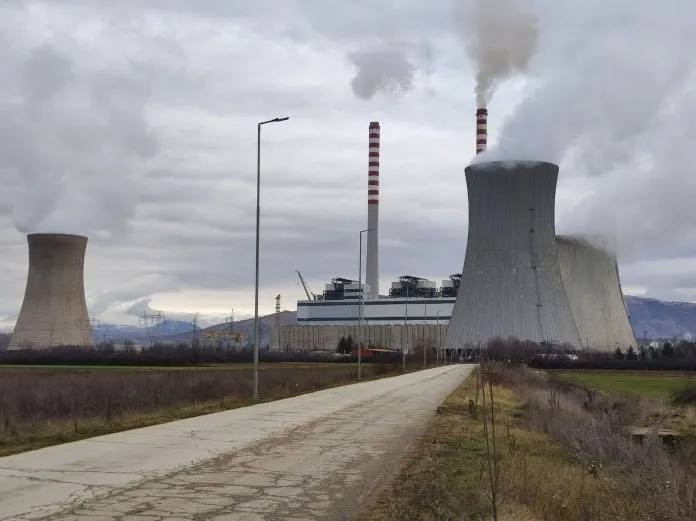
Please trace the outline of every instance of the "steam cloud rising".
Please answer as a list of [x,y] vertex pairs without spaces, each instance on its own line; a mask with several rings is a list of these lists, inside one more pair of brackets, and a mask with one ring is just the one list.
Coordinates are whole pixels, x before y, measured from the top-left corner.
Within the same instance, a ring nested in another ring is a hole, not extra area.
[[[567,209],[560,224],[563,232],[610,233],[618,236],[624,259],[668,248],[672,255],[691,254],[689,244],[696,239],[696,214],[693,210],[692,195],[696,189],[693,172],[696,153],[691,145],[696,137],[696,90],[693,86],[696,75],[693,23],[696,18],[696,4],[688,0],[672,0],[666,5],[645,0],[562,2],[535,0],[535,11],[542,28],[538,49],[527,73],[530,79],[522,100],[503,125],[497,143],[475,158],[474,162],[494,160],[544,160],[560,164],[562,177],[589,177],[594,189],[571,211]],[[603,180],[592,181],[593,176]]]
[[467,0],[458,0],[458,10],[460,31],[468,53],[476,68],[476,100],[478,108],[486,108],[497,84],[516,73],[525,71],[536,48],[538,37],[538,23],[535,15],[521,7],[519,0],[476,0],[472,3]]
[[[399,47],[392,45],[379,48],[365,49],[348,54],[348,58],[357,70],[356,74],[351,83],[352,90],[356,97],[367,100],[379,92],[394,94],[404,94],[413,89],[415,76],[419,68],[428,69],[419,62],[419,57],[410,55],[408,49],[404,46]],[[419,49],[419,52],[425,60],[429,60],[430,51],[428,46]]]
[[114,231],[123,226],[134,210],[143,162],[157,153],[157,143],[148,130],[143,113],[148,94],[147,83],[132,69],[119,73],[81,69],[70,56],[49,45],[33,50],[22,65],[21,81],[16,96],[0,107],[0,169],[14,178],[13,215],[16,227],[24,233],[39,232],[85,233]]
[[618,0],[609,4],[591,0],[577,4],[557,6],[544,2],[538,13],[546,23],[536,68],[530,71],[533,81],[523,100],[503,127],[499,142],[479,159],[518,159],[560,161],[572,158],[596,169],[600,166],[603,171],[628,162],[641,148],[647,135],[657,135],[665,129],[669,134],[668,121],[660,119],[682,108],[674,104],[693,71],[694,57],[687,42],[694,40],[690,33],[695,8],[687,1],[674,0],[685,9],[669,8],[647,1]]

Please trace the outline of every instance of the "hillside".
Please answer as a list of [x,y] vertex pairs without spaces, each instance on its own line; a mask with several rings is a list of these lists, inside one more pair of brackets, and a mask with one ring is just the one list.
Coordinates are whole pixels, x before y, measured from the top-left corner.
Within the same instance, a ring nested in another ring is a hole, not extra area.
[[[696,304],[684,302],[668,302],[650,298],[627,296],[626,298],[634,334],[641,340],[647,331],[647,338],[681,338],[696,334]],[[105,325],[95,329],[95,340],[100,341],[105,332],[108,339],[129,339],[143,343],[149,342],[149,332],[143,327],[124,327]],[[191,340],[192,326],[187,322],[168,321],[155,331],[154,339],[169,342],[187,342]],[[260,317],[260,328],[261,344],[266,345],[270,340],[270,332],[275,323],[275,314]],[[253,337],[253,318],[234,323],[234,331],[246,334],[251,341]],[[296,311],[282,311],[280,318],[281,325],[291,325],[296,323]],[[199,336],[209,332],[228,332],[230,325],[225,323],[198,330]]]
[[[261,345],[269,344],[271,331],[276,321],[276,314],[259,317],[259,329],[261,341]],[[243,333],[247,335],[249,340],[253,340],[253,336],[254,318],[234,322],[232,328],[235,333]],[[173,335],[171,333],[157,336],[157,339],[169,342],[187,342],[191,340],[191,328],[189,324],[189,329]],[[201,336],[207,333],[218,332],[226,332],[230,331],[230,324],[222,323],[198,330],[198,335]],[[282,311],[280,314],[280,325],[291,325],[296,323],[296,311]]]
[[696,304],[684,302],[671,302],[648,298],[628,296],[626,298],[634,334],[641,340],[647,334],[647,338],[661,338],[665,339],[690,337],[696,333]]

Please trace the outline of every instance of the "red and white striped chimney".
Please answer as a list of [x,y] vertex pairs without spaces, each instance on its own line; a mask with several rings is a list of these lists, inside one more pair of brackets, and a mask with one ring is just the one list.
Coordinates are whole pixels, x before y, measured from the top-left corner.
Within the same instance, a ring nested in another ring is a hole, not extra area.
[[374,230],[368,233],[366,255],[366,282],[370,287],[369,298],[379,298],[379,270],[378,247],[378,233],[379,217],[378,213],[379,199],[379,166],[380,144],[380,126],[378,122],[370,122],[369,129],[368,180],[368,229]]
[[478,108],[476,114],[476,123],[477,121],[476,130],[476,154],[482,153],[486,150],[487,146],[487,119],[488,113],[487,109],[483,108]]

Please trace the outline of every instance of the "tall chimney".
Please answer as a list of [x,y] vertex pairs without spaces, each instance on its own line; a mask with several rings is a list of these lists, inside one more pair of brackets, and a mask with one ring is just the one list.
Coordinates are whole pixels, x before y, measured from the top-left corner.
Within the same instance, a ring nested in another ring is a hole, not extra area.
[[32,349],[42,349],[59,346],[94,346],[91,326],[86,305],[83,276],[87,237],[62,234],[31,234],[27,236],[29,249],[29,268],[26,288],[23,302],[9,346],[7,350]]
[[368,232],[366,255],[366,282],[370,287],[369,298],[379,298],[379,259],[378,255],[379,197],[379,163],[380,141],[380,126],[378,122],[371,122],[369,126],[369,146],[368,169],[368,229],[373,230]]
[[487,146],[487,119],[488,113],[487,109],[483,108],[478,108],[476,114],[477,127],[476,136],[476,154],[482,153],[486,150]]

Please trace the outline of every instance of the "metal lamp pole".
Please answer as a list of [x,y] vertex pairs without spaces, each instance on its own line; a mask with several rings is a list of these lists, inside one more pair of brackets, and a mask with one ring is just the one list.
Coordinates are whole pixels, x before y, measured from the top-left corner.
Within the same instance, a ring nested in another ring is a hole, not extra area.
[[278,122],[287,121],[289,117],[276,118],[258,123],[257,126],[257,193],[256,216],[255,258],[255,302],[254,325],[253,364],[253,371],[254,375],[253,386],[253,401],[258,400],[258,369],[259,347],[259,322],[258,317],[259,285],[259,247],[260,217],[260,161],[261,139],[261,127],[266,124]]
[[[423,363],[424,361],[423,369],[426,369],[427,363],[427,347],[425,339],[427,328],[427,300],[425,300],[424,303],[424,330],[423,353]],[[430,336],[431,335],[428,335],[428,340]]]
[[[404,330],[404,334],[408,340],[407,326],[408,318],[408,301],[410,289],[408,285],[406,287],[406,296],[405,313]],[[402,341],[402,368],[405,373],[406,367],[406,346]],[[402,337],[403,340],[403,334]]]
[[439,318],[440,310],[438,310],[436,316],[436,327],[438,342],[437,340],[436,353],[436,367],[439,367],[439,354],[441,343],[441,337],[439,327]]
[[358,325],[359,329],[358,334],[358,365],[357,376],[358,380],[361,380],[361,355],[363,339],[362,320],[363,322],[363,307],[364,303],[362,283],[362,243],[363,233],[374,231],[374,229],[366,229],[360,231],[359,238],[359,288],[358,286],[359,294],[359,310]]

